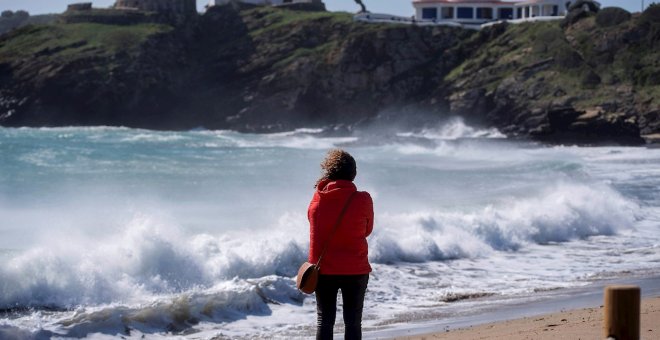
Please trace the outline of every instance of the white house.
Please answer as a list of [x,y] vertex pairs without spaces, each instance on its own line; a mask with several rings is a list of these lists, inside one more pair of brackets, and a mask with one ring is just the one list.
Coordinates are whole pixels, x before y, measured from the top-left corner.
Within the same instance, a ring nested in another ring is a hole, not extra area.
[[565,17],[566,13],[566,0],[521,0],[513,1],[491,0],[414,0],[413,5],[416,11],[416,20],[438,23],[448,22],[472,25],[478,25],[493,21],[510,20],[525,20],[535,18]]

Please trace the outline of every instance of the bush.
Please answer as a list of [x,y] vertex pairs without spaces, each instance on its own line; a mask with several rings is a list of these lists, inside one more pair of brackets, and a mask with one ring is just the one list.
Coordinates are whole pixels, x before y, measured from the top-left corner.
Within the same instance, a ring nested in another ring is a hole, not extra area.
[[556,64],[562,68],[575,68],[580,67],[583,63],[581,56],[569,46],[565,44],[562,45],[555,45],[551,51],[553,52],[553,56],[555,59]]
[[640,18],[640,22],[643,23],[660,23],[660,4],[652,4],[641,14]]
[[15,12],[14,15],[16,17],[20,20],[25,20],[29,18],[30,16],[28,12],[23,10],[19,10]]
[[607,7],[597,13],[596,18],[596,24],[601,27],[610,27],[618,25],[631,19],[631,13],[621,8],[615,7]]
[[600,10],[600,5],[595,2],[591,0],[578,0],[576,1],[571,3],[568,7],[568,11],[580,10],[586,7],[590,12],[596,13]]
[[589,17],[593,15],[593,13],[591,12],[585,11],[581,9],[577,9],[577,10],[570,11],[562,21],[561,26],[562,28],[566,28],[576,23],[581,20]]

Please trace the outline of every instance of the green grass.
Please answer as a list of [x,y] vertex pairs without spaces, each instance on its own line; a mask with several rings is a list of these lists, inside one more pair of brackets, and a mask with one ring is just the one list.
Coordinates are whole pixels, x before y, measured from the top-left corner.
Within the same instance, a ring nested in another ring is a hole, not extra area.
[[256,20],[251,20],[247,22],[252,37],[256,36],[288,26],[294,26],[307,21],[324,21],[328,20],[334,23],[347,25],[353,23],[353,19],[351,14],[342,12],[333,12],[297,11],[285,9],[269,7],[260,7],[242,12],[243,18],[256,18]]
[[77,23],[75,24],[62,24],[29,26],[15,31],[0,41],[0,61],[9,58],[24,58],[39,55],[45,55],[56,58],[72,58],[83,57],[91,55],[104,56],[112,55],[121,52],[131,53],[136,51],[140,44],[144,42],[149,36],[170,31],[170,26],[158,24],[139,24],[126,26],[110,25],[91,23]]
[[274,68],[278,68],[283,67],[301,58],[309,57],[322,58],[330,51],[336,46],[336,42],[329,42],[324,44],[317,46],[313,48],[301,48],[297,49],[287,57],[281,60],[274,64]]

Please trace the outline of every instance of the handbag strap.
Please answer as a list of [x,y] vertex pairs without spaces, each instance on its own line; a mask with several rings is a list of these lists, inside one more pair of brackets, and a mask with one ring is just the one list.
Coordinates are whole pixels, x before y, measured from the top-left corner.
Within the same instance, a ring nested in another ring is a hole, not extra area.
[[333,238],[336,233],[341,222],[345,214],[350,203],[354,197],[357,192],[357,190],[350,195],[339,216],[337,220],[329,237],[325,243],[324,247],[322,251],[316,264],[316,265],[319,269],[321,261],[327,250],[331,239]]

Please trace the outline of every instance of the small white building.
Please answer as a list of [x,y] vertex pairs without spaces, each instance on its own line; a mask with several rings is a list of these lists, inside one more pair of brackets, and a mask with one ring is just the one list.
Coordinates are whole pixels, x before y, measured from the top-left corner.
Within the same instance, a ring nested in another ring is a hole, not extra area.
[[416,11],[416,20],[438,23],[448,22],[471,25],[478,25],[493,21],[512,20],[525,20],[534,18],[553,17],[564,17],[566,14],[566,0],[521,0],[513,1],[491,0],[414,0],[413,5]]

